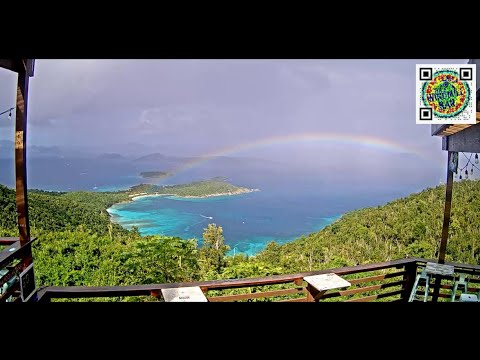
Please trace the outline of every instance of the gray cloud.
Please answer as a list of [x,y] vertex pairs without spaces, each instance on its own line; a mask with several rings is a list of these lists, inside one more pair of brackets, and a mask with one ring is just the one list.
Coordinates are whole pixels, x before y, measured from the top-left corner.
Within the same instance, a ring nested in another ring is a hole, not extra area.
[[[127,143],[138,143],[162,152],[197,155],[220,148],[273,136],[307,132],[326,132],[370,136],[398,143],[405,147],[413,147],[439,169],[445,162],[439,139],[431,136],[429,126],[415,125],[414,100],[414,72],[416,63],[466,63],[465,59],[447,60],[183,60],[48,60],[38,59],[30,87],[29,120],[29,141],[38,145],[87,146],[108,150],[112,147]],[[267,149],[255,149],[260,154],[294,158],[296,162],[313,163],[320,152],[325,150],[334,163],[346,155],[341,151],[331,152],[327,146],[318,144],[311,148],[299,145],[295,148],[271,147]],[[15,100],[15,75],[0,68],[0,109],[9,107]],[[0,127],[9,127],[4,118],[0,118]],[[0,135],[3,140],[11,136],[8,131]],[[417,166],[425,168],[424,160],[418,160]],[[357,151],[356,159],[360,162],[362,151]],[[399,164],[413,160],[399,159]]]

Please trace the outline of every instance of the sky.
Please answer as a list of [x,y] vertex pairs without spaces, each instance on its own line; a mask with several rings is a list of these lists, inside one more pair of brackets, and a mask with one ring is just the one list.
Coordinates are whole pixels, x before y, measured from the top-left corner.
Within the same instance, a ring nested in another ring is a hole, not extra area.
[[[286,160],[313,166],[320,161],[341,168],[355,166],[381,170],[382,164],[396,162],[412,171],[430,171],[428,176],[438,178],[444,176],[446,154],[441,149],[441,138],[430,136],[430,126],[415,124],[415,63],[466,63],[467,59],[446,59],[304,60],[228,60],[223,59],[201,60],[138,60],[36,59],[34,78],[30,78],[28,144],[58,146],[65,148],[82,147],[101,152],[119,152],[134,149],[147,153],[158,152],[170,155],[199,155],[208,154],[245,155]],[[15,104],[16,75],[0,68],[0,112]],[[321,134],[334,134],[333,138],[351,138],[366,137],[411,150],[410,155],[388,149],[359,146],[335,140],[323,141]],[[13,138],[13,122],[2,115],[0,119],[0,140]],[[296,141],[262,141],[274,137],[280,138],[316,133],[318,140],[298,136]],[[261,144],[243,149],[241,144],[256,143]],[[228,152],[229,147],[238,150]]]

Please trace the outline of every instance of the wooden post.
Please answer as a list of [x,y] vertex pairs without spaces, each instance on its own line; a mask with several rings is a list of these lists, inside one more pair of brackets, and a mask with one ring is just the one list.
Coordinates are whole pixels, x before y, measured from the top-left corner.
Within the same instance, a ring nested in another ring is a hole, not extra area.
[[417,266],[416,262],[411,262],[413,263],[406,264],[405,267],[406,274],[403,276],[404,284],[402,288],[401,301],[404,302],[408,302],[411,293],[416,279],[417,271]]
[[16,184],[16,200],[18,220],[19,237],[22,244],[30,239],[30,233],[28,213],[27,188],[26,150],[27,122],[28,89],[29,81],[29,75],[27,72],[27,59],[19,60],[17,65],[18,73],[17,95],[16,108],[15,142],[15,162]]
[[449,165],[451,158],[452,151],[448,151],[447,170],[446,196],[445,199],[444,216],[441,241],[439,252],[439,258],[438,263],[444,263],[445,261],[446,244],[447,244],[449,228],[450,221],[451,207],[452,194],[453,182],[453,173],[454,172],[450,171]]
[[308,283],[306,289],[307,289],[306,293],[307,297],[306,302],[315,302],[315,299],[313,295],[312,296],[312,291],[313,293],[315,289],[309,284]]
[[[446,191],[444,213],[444,217],[443,224],[441,241],[440,245],[438,263],[443,264],[445,263],[446,244],[447,244],[450,221],[451,209],[452,194],[453,182],[453,173],[450,169],[450,164],[452,153],[451,151],[448,151],[447,170],[447,176]],[[437,275],[435,280],[434,291],[432,297],[432,302],[437,302],[442,278],[443,276]]]

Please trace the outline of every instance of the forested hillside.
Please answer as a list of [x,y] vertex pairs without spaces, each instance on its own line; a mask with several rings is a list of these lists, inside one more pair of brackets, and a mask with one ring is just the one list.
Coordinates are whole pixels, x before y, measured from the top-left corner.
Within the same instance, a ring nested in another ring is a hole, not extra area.
[[[445,186],[443,185],[393,201],[383,206],[362,209],[345,214],[342,218],[322,230],[281,246],[272,244],[256,258],[269,262],[281,265],[282,269],[288,272],[370,263],[408,257],[436,258],[441,237],[445,196]],[[480,265],[480,181],[470,181],[455,182],[453,190],[452,210],[449,237],[446,255],[447,260]]]
[[[114,203],[128,199],[128,193],[89,193],[85,192],[57,193],[30,190],[29,199],[32,236],[37,236],[39,240],[33,244],[37,285],[114,285],[155,283],[262,276],[377,262],[413,256],[432,258],[436,256],[441,235],[445,190],[445,186],[439,186],[389,203],[383,206],[362,209],[345,214],[342,218],[320,231],[303,237],[285,245],[270,243],[264,251],[253,257],[238,255],[234,257],[227,257],[228,246],[224,245],[222,224],[210,224],[203,233],[203,246],[199,248],[195,239],[181,239],[176,237],[148,236],[142,237],[136,229],[128,231],[110,222],[106,208]],[[447,248],[447,260],[480,265],[480,181],[468,180],[454,183],[450,236]],[[14,190],[0,186],[0,236],[17,236]]]

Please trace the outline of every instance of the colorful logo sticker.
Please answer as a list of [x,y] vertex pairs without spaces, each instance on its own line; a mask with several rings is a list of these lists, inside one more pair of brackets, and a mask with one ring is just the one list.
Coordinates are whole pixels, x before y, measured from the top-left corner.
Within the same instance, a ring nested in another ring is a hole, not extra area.
[[442,70],[434,73],[433,76],[432,81],[424,82],[422,89],[423,104],[427,107],[431,107],[435,115],[441,118],[451,118],[455,117],[464,111],[470,99],[470,88],[467,82],[460,80],[458,72],[449,70]]
[[452,64],[446,65],[416,64],[416,124],[476,124],[476,64]]

